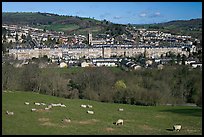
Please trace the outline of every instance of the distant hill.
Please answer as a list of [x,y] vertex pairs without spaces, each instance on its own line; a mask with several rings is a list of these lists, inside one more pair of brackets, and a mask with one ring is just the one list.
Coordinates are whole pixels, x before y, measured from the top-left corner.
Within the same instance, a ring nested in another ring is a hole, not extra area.
[[[92,32],[93,34],[100,33],[108,33],[114,35],[119,35],[124,33],[128,34],[128,33],[125,28],[128,25],[116,24],[112,23],[106,20],[100,21],[93,18],[84,18],[76,16],[59,15],[50,13],[30,12],[3,12],[2,15],[2,23],[10,24],[23,25],[28,25],[44,29],[51,30],[59,31],[63,31],[68,34],[82,34],[86,35],[88,32]],[[153,29],[158,29],[165,32],[169,32],[174,34],[189,35],[190,35],[195,38],[202,39],[202,19],[193,19],[189,20],[177,20],[164,23],[153,24],[137,25],[132,25],[139,28],[144,27],[142,28]]]
[[[49,30],[63,31],[70,34],[74,33],[77,34],[82,34],[90,32],[95,33],[101,32],[103,33],[107,31],[110,29],[109,25],[113,25],[111,28],[117,27],[119,24],[117,25],[105,20],[102,21],[96,20],[92,18],[84,18],[76,16],[68,16],[53,14],[49,13],[31,12],[5,12],[3,13],[2,14],[2,23],[8,24],[25,25],[35,26],[36,27]],[[122,25],[121,25],[119,26],[124,26]]]
[[177,34],[190,35],[195,38],[203,39],[202,38],[202,19],[200,18],[196,19],[186,20],[176,20],[168,22],[155,24],[136,25],[133,25],[139,28],[140,27],[146,28],[149,29],[158,29],[165,32],[169,32],[173,34]]

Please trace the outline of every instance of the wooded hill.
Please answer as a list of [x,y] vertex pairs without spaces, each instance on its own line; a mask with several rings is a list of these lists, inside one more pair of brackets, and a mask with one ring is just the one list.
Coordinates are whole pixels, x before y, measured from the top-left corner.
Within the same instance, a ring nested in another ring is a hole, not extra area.
[[93,33],[104,33],[116,30],[119,30],[114,32],[117,34],[118,33],[120,34],[125,33],[125,28],[124,30],[125,25],[115,24],[112,23],[106,20],[100,21],[96,20],[92,18],[84,18],[76,16],[68,16],[53,14],[49,13],[31,12],[6,12],[2,13],[2,23],[9,24],[23,25],[27,25],[36,27],[48,30],[63,31],[66,33],[71,34],[73,33],[78,34],[85,34],[90,31]]
[[142,28],[160,30],[164,32],[169,32],[173,34],[188,35],[192,36],[193,38],[197,38],[201,40],[202,40],[202,19],[200,18],[196,19],[186,20],[176,20],[168,22],[155,24],[136,25],[133,25],[138,28]]
[[[84,18],[76,16],[59,15],[50,13],[30,12],[3,12],[2,15],[2,23],[9,24],[24,25],[28,25],[44,29],[50,30],[63,31],[68,34],[87,34],[90,30],[93,34],[100,33],[105,33],[109,34],[112,33],[112,35],[128,34],[127,30],[124,28],[128,25],[117,24],[112,23],[106,20],[104,20],[100,21],[93,18]],[[202,20],[200,17],[199,19],[183,20],[177,20],[164,23],[136,25],[130,24],[129,25],[134,26],[137,28],[141,28],[154,29],[175,34],[188,35],[190,35],[195,38],[202,40]]]

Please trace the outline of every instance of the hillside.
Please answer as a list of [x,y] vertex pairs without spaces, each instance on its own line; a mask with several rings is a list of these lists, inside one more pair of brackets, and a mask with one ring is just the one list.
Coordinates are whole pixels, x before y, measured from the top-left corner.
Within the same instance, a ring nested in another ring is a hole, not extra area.
[[[78,135],[83,134],[89,135],[94,134],[104,134],[108,135],[113,134],[133,134],[137,135],[141,134],[146,135],[179,135],[183,134],[188,135],[195,135],[193,134],[202,135],[202,109],[198,107],[173,106],[159,106],[153,107],[129,105],[121,104],[105,103],[87,100],[73,99],[67,99],[45,95],[38,94],[29,92],[11,91],[3,91],[2,96],[2,134],[5,135],[14,134],[18,135],[20,134],[37,135],[42,134],[40,135],[50,134],[48,135],[56,134],[54,135],[61,134],[63,135],[68,134]],[[66,108],[59,107],[55,107],[50,110],[46,111],[44,109],[45,106],[35,106],[33,102],[43,102],[47,104],[52,103],[62,103],[66,105]],[[182,124],[182,129],[180,132],[172,131],[172,126],[175,124]],[[124,125],[120,125],[116,126],[113,123],[120,118],[124,120]],[[93,106],[93,109],[83,108],[79,107],[82,104],[89,104]],[[62,120],[66,117],[71,119],[71,123],[63,123]],[[13,116],[6,115],[6,110],[15,112]],[[92,115],[86,113],[87,110],[93,110],[95,113]],[[31,108],[36,108],[41,111],[35,112],[31,112]],[[125,110],[119,113],[118,108],[122,108]],[[24,104],[25,101],[30,102],[29,106]]]
[[[84,18],[76,16],[59,15],[50,13],[30,12],[3,12],[2,15],[2,23],[10,24],[23,25],[28,25],[47,30],[61,31],[65,32],[67,34],[80,34],[87,35],[89,31],[90,33],[91,31],[94,35],[99,33],[103,34],[107,33],[113,36],[117,36],[125,33],[125,34],[129,35],[129,31],[125,27],[129,25],[115,24],[110,22],[106,20],[100,21],[93,18]],[[164,23],[152,24],[148,24],[136,25],[132,24],[132,26],[134,26],[137,28],[146,28],[152,30],[156,29],[165,32],[169,32],[173,34],[186,35],[190,35],[194,38],[196,38],[202,40],[202,19],[193,19],[189,20],[177,20]]]
[[133,25],[139,28],[140,27],[146,28],[149,29],[155,29],[159,30],[158,29],[164,32],[169,32],[173,34],[177,34],[190,35],[195,38],[197,38],[201,40],[202,40],[202,19],[200,18],[196,19],[186,20],[176,20],[168,22],[155,24],[136,25]]
[[[115,25],[117,28],[117,26],[115,23],[114,25],[111,23],[105,20],[103,21],[99,21],[92,18],[84,18],[76,16],[66,16],[48,13],[33,12],[5,12],[3,13],[2,14],[2,23],[9,24],[24,25],[28,25],[40,28],[42,29],[59,31],[63,31],[66,33],[71,34],[75,33],[76,34],[87,34],[90,30],[93,34],[96,33],[102,32],[103,33],[107,31],[107,27],[111,25],[111,26],[114,30]],[[121,27],[123,27],[122,24]]]

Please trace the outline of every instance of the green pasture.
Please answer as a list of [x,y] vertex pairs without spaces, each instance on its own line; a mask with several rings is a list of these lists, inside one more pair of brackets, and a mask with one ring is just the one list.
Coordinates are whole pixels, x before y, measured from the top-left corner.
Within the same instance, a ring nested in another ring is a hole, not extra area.
[[71,31],[79,28],[79,26],[75,24],[54,24],[50,25],[43,25],[39,27],[42,29],[50,30],[61,31]]
[[[28,92],[15,91],[9,92],[4,91],[2,94],[2,134],[5,135],[13,134],[17,135],[21,134],[36,135],[71,134],[77,135],[84,134],[82,135],[107,134],[105,135],[114,134],[118,134],[125,135],[123,134],[138,135],[202,135],[202,109],[198,107],[176,106],[140,106],[121,104],[97,102],[95,101],[75,99],[68,99]],[[44,111],[45,106],[35,106],[33,102],[43,102],[47,104],[52,103],[62,103],[66,105],[66,108],[59,107],[55,107],[48,111]],[[182,128],[181,131],[172,131],[172,126],[175,124],[181,124]],[[112,124],[119,119],[124,119],[124,125],[118,125]],[[80,105],[82,104],[89,104],[93,106],[93,108],[81,108]],[[71,123],[63,123],[62,120],[66,117],[71,119]],[[6,114],[7,109],[9,111],[13,111],[15,115],[11,116]],[[43,111],[35,112],[31,112],[32,107],[33,108],[41,109]],[[95,113],[92,115],[87,113],[86,114],[87,110],[93,110]],[[122,108],[125,110],[121,112],[118,111],[118,108]],[[28,101],[31,105],[25,105],[24,102]]]

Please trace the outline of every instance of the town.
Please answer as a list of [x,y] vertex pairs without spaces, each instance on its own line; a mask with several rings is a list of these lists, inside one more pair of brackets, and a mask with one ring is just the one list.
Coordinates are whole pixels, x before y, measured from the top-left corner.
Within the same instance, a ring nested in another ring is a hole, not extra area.
[[93,38],[93,34],[90,31],[87,36],[83,35],[66,35],[62,32],[50,31],[32,27],[2,24],[2,29],[6,30],[9,33],[2,34],[2,44],[6,43],[10,44],[9,48],[6,48],[4,53],[2,50],[2,58],[3,56],[2,64],[6,60],[11,59],[21,61],[14,65],[17,67],[34,62],[31,60],[46,57],[49,61],[39,66],[42,67],[47,67],[51,64],[55,64],[56,67],[65,67],[82,66],[80,67],[106,66],[110,67],[123,66],[128,69],[139,69],[143,67],[151,67],[155,66],[159,68],[165,64],[171,63],[188,65],[194,68],[202,67],[202,59],[197,57],[193,57],[194,54],[203,51],[192,44],[195,42],[199,43],[199,39],[193,39],[191,36],[175,35],[154,30],[139,29],[127,27],[126,28],[133,37],[129,38],[124,34],[119,36],[123,39],[119,41],[116,38],[108,34],[99,34]]

